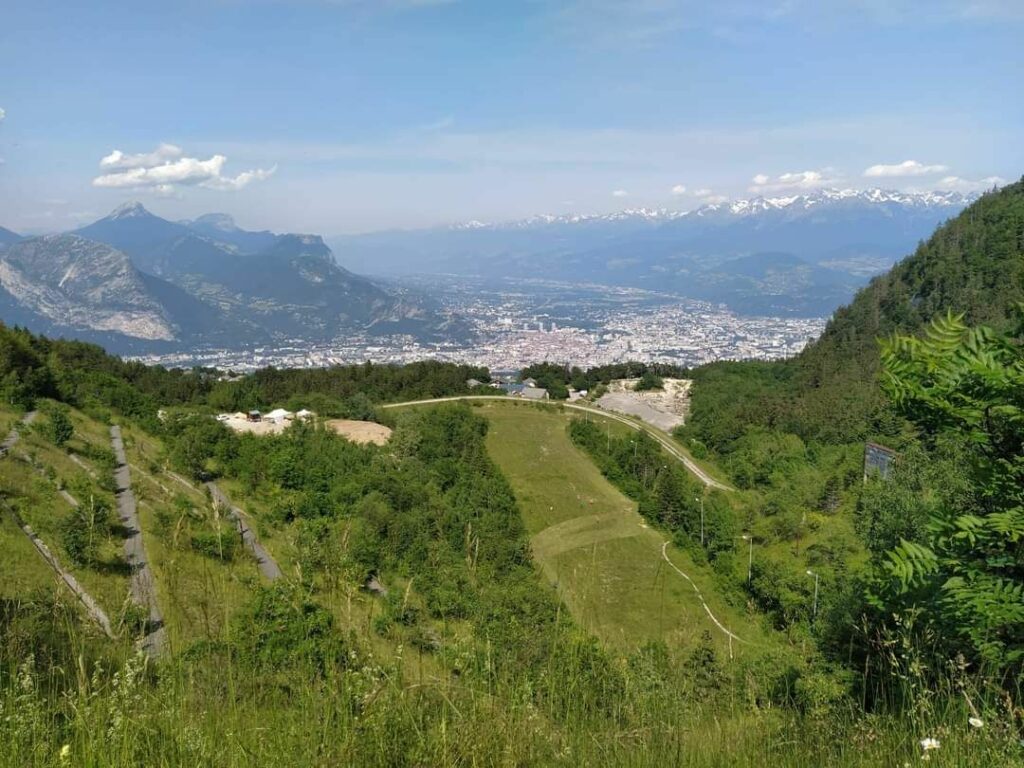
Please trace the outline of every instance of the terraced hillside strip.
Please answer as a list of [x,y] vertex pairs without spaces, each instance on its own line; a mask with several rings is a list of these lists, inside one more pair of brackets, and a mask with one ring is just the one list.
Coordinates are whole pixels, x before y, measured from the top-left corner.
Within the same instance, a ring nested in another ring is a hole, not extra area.
[[34,592],[45,592],[53,589],[56,585],[52,569],[38,556],[38,552],[10,515],[0,513],[0,553],[3,553],[4,562],[0,570],[0,604],[24,599]]
[[[248,604],[262,579],[255,559],[248,555],[231,520],[214,508],[206,489],[173,471],[167,465],[167,448],[157,437],[130,423],[121,425],[124,447],[129,463],[149,564],[155,579],[158,600],[163,614],[167,646],[176,652],[200,641],[221,641],[230,630],[231,621],[239,609]],[[261,543],[268,544],[261,535]]]
[[[22,429],[20,439],[4,465],[3,476],[8,503],[61,564],[106,613],[116,628],[130,588],[128,568],[123,558],[124,541],[121,526],[112,521],[109,512],[115,508],[112,475],[92,476],[72,459],[72,451],[85,451],[86,455],[93,456],[78,430],[69,442],[59,447],[52,442],[45,428]],[[89,525],[92,530],[88,554],[83,560],[67,548],[75,543],[70,529]],[[109,446],[108,428],[104,425],[101,432],[108,438],[102,448],[111,460],[104,466],[112,468],[113,453]],[[72,409],[71,415],[74,420],[88,420],[90,431],[100,425]],[[34,551],[31,558],[39,559]]]
[[28,538],[39,554],[78,599],[91,619],[97,623],[108,638],[114,637],[110,621],[106,614],[98,604],[80,584],[74,576],[64,568],[42,540],[38,537],[29,525],[22,520],[18,514],[12,510],[7,510],[16,524]]
[[5,456],[18,442],[21,436],[20,429],[23,426],[28,426],[36,419],[38,412],[34,410],[25,414],[21,419],[19,423],[14,426],[0,444],[0,456]]
[[566,431],[571,414],[506,402],[492,402],[479,409],[489,419],[488,450],[514,489],[531,541],[533,556],[547,582],[553,585],[578,622],[606,642],[628,651],[649,640],[663,640],[675,647],[692,647],[706,630],[710,632],[725,654],[743,652],[729,634],[747,639],[762,635],[749,619],[718,599],[712,575],[692,561],[686,552],[666,543],[664,535],[650,527],[638,513],[635,504],[607,481],[590,459],[572,443]]
[[[35,532],[15,511],[3,504],[14,524],[22,531],[37,552],[58,577],[72,592],[82,604],[88,614],[100,627],[107,636],[112,638],[114,634],[108,617],[99,605],[70,572],[63,568],[59,561]],[[3,449],[0,456],[6,456],[20,440],[20,430],[16,426],[3,442]],[[37,411],[30,411],[20,420],[20,425],[29,425],[36,419]],[[62,495],[72,506],[78,506],[78,501],[62,490]]]
[[133,601],[148,612],[147,632],[140,647],[151,657],[161,655],[166,641],[163,616],[159,606],[152,574],[146,555],[134,494],[132,490],[130,473],[119,426],[115,425],[110,427],[111,443],[116,459],[116,466],[114,472],[118,512],[127,534],[124,546],[125,557],[131,569],[131,590]]
[[228,516],[234,523],[244,544],[254,557],[260,572],[266,579],[273,581],[281,577],[282,573],[275,560],[260,543],[255,533],[251,528],[243,511],[232,504],[230,500],[212,480],[205,485],[210,491],[213,503],[226,511]]

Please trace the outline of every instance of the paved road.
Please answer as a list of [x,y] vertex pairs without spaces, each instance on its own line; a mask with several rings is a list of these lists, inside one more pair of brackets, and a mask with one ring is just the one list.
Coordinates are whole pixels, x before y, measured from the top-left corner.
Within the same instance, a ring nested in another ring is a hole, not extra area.
[[707,487],[730,491],[735,489],[714,479],[676,446],[668,435],[646,424],[640,424],[625,416],[606,410],[559,401],[531,401],[501,396],[485,396],[469,395],[437,398],[399,403],[387,404],[379,407],[386,409],[467,400],[495,400],[495,401],[532,403],[540,405],[554,405],[611,419],[623,424],[637,431],[643,431],[656,441],[672,456],[680,462]]
[[211,496],[215,505],[227,511],[227,515],[235,524],[244,544],[248,548],[255,558],[260,572],[265,578],[272,581],[282,577],[282,571],[269,553],[259,542],[255,534],[249,526],[244,512],[239,508],[231,504],[230,500],[213,481],[206,483],[206,487],[210,490]]
[[120,427],[115,425],[110,428],[112,446],[117,463],[114,472],[116,487],[116,500],[120,519],[127,532],[124,547],[125,558],[131,570],[131,592],[134,603],[148,610],[147,633],[141,643],[141,648],[151,657],[157,656],[165,649],[166,633],[162,614],[159,608],[153,575],[146,556],[142,534],[136,507],[136,502],[131,486],[130,472],[123,445]]

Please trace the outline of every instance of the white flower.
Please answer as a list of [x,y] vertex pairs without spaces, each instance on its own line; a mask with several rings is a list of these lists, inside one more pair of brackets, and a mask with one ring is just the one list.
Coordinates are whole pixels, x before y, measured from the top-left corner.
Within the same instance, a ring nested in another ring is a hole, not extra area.
[[969,725],[974,728],[979,729],[984,726],[984,722],[981,718],[975,717],[969,717],[968,720]]
[[931,750],[935,750],[940,748],[940,742],[938,739],[929,737],[921,740],[920,743],[922,749],[926,752]]

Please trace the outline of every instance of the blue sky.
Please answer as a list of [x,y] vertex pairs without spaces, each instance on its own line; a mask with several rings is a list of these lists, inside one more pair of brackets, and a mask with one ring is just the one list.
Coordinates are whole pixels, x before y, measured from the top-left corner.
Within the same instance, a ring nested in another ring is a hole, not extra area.
[[134,198],[170,218],[226,210],[245,226],[330,234],[575,211],[596,212],[643,206],[689,209],[709,200],[797,192],[821,186],[973,189],[1024,174],[1024,45],[1024,3],[1019,0],[805,0],[689,0],[321,0],[178,0],[90,3],[0,0],[0,159],[0,225],[27,232],[67,229]]

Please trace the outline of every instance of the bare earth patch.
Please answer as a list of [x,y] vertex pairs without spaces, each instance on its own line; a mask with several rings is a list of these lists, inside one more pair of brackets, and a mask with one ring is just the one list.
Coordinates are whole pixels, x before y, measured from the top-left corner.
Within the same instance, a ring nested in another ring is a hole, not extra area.
[[599,399],[596,404],[599,408],[635,416],[657,428],[667,432],[684,423],[689,401],[690,380],[665,378],[663,390],[636,392],[633,388],[640,379],[628,379],[614,380],[609,384],[608,392]]
[[334,419],[326,422],[327,426],[351,441],[360,444],[372,443],[378,445],[386,444],[392,433],[390,428],[374,422],[340,419]]
[[279,434],[289,425],[283,422],[276,422],[266,421],[252,422],[245,419],[232,417],[224,421],[224,424],[236,432],[246,432],[258,435]]

